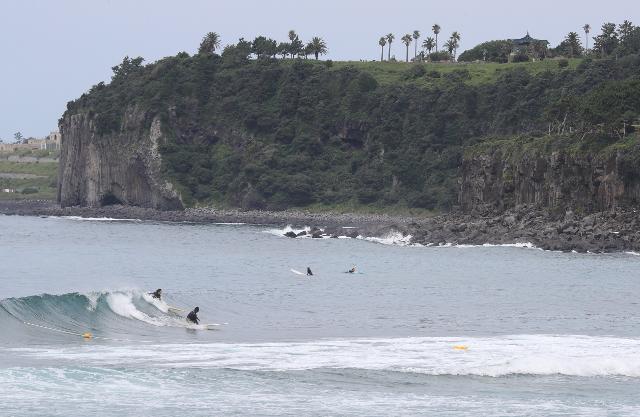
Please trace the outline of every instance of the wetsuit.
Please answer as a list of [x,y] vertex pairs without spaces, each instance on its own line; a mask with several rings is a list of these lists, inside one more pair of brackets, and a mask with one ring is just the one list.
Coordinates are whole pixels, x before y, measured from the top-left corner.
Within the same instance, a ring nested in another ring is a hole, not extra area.
[[310,268],[308,266],[307,269],[307,274],[308,276],[312,276],[313,274]]
[[199,324],[199,320],[197,316],[197,309],[192,310],[187,316],[187,321],[189,321],[195,324]]
[[161,299],[161,290],[157,290],[154,292],[149,294],[152,295],[152,298],[159,299]]

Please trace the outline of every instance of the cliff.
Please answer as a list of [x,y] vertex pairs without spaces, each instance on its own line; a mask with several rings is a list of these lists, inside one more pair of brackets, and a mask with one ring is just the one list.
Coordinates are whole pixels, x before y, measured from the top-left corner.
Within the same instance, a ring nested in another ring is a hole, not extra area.
[[161,170],[161,159],[158,149],[159,143],[163,140],[160,120],[156,117],[151,119],[150,127],[146,128],[146,122],[150,116],[146,112],[135,107],[129,107],[124,111],[121,130],[101,134],[97,131],[95,116],[88,112],[67,114],[61,119],[62,147],[59,166],[58,200],[62,206],[88,206],[93,207],[114,204],[121,204],[171,210],[182,208],[182,202],[170,183],[162,179]]
[[[123,60],[109,84],[100,83],[69,104],[60,122],[63,136],[59,196],[60,204],[98,206],[115,202],[162,209],[208,205],[267,210],[309,207],[313,209],[414,209],[445,213],[459,204],[465,211],[503,210],[525,204],[561,211],[566,207],[590,211],[637,204],[639,170],[633,148],[618,135],[640,112],[640,55],[611,60],[585,60],[563,70],[555,61],[506,66],[381,63],[325,63],[301,60],[254,59],[229,47],[221,56],[179,54],[142,67],[139,60]],[[560,139],[551,145],[546,138],[549,131],[555,131]],[[496,137],[509,139],[496,145],[492,139]],[[517,141],[521,137],[531,138],[528,145]]]
[[563,213],[568,210],[588,213],[635,207],[640,203],[640,145],[635,138],[630,138],[626,146],[606,146],[601,149],[576,149],[568,138],[539,138],[510,140],[480,146],[467,152],[462,163],[460,183],[459,204],[465,212],[500,212],[522,206],[528,206],[540,209],[548,209],[552,212]]

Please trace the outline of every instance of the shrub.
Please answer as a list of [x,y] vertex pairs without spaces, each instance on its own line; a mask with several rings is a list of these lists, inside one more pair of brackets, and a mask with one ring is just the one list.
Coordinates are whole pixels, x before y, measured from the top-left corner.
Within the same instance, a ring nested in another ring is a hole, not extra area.
[[526,54],[522,53],[517,53],[519,54],[514,55],[512,59],[512,62],[517,63],[524,62],[528,62],[530,61],[530,57]]
[[20,192],[23,194],[33,194],[38,193],[39,190],[37,188],[33,187],[26,187]]
[[567,68],[569,65],[569,61],[566,59],[560,59],[558,62],[559,69],[560,68]]

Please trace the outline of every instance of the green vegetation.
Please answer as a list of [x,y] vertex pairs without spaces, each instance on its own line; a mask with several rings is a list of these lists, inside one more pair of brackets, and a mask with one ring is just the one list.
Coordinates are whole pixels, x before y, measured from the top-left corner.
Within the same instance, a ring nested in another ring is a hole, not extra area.
[[16,190],[12,193],[0,192],[0,199],[20,199],[24,198],[33,199],[55,199],[57,188],[57,177],[58,163],[23,163],[11,162],[4,160],[0,160],[0,191],[7,189]]
[[[545,142],[555,138],[587,150],[602,142],[620,148],[634,133],[640,117],[640,58],[636,53],[609,59],[586,59],[548,60],[503,64],[487,62],[460,64],[373,62],[319,62],[304,59],[278,60],[273,55],[304,57],[307,51],[293,30],[284,49],[265,37],[226,46],[220,56],[210,48],[192,57],[184,52],[143,67],[141,58],[129,59],[115,67],[111,84],[98,84],[76,101],[68,103],[67,113],[85,112],[93,114],[98,135],[121,130],[124,113],[134,105],[147,111],[147,129],[155,117],[159,115],[166,140],[160,147],[165,175],[176,185],[188,205],[211,204],[257,208],[309,207],[327,209],[346,208],[412,210],[428,213],[435,210],[446,210],[456,204],[458,170],[464,153],[500,138],[524,137]],[[457,34],[453,33],[447,45],[451,52],[438,52],[437,39],[432,40],[437,54],[455,55]],[[388,44],[388,56],[395,36],[390,34],[379,41],[381,48]],[[404,37],[407,59],[410,43],[418,39],[409,34]],[[441,28],[434,26],[435,36]]]

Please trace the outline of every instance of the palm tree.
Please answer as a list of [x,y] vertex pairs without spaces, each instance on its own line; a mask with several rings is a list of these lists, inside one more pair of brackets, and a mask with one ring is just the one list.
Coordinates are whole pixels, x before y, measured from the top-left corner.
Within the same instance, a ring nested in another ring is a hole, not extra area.
[[428,52],[428,54],[431,54],[431,51],[434,49],[435,45],[435,41],[433,37],[427,37],[423,43],[422,45]]
[[445,42],[443,46],[444,46],[451,56],[452,55],[455,48],[454,42],[456,42],[452,39],[449,39],[449,40]]
[[310,41],[308,45],[309,51],[315,55],[315,59],[318,60],[319,55],[323,55],[327,53],[328,52],[327,47],[325,41],[321,38],[317,37],[313,37],[311,41]]
[[418,57],[417,56],[418,39],[419,39],[421,35],[419,31],[418,30],[414,30],[412,35],[414,40],[416,41],[414,46],[415,48],[414,54],[414,58]]
[[438,51],[438,35],[440,32],[441,28],[438,24],[434,24],[432,28],[432,30],[435,35],[435,47],[437,53]]
[[585,33],[585,42],[586,40],[585,47],[585,52],[588,52],[589,47],[589,43],[588,36],[590,32],[591,28],[592,27],[588,24],[583,25],[583,29]]
[[409,46],[413,40],[412,35],[408,34],[406,34],[401,38],[402,42],[406,45],[406,62],[408,62],[408,54]]
[[204,36],[202,41],[199,47],[198,52],[200,54],[213,54],[220,46],[220,36],[215,32],[209,32]]
[[390,34],[386,35],[387,42],[389,46],[388,47],[388,60],[390,60],[391,45],[395,37],[392,33],[388,33]]
[[294,30],[289,30],[288,35],[289,40],[292,42],[296,39],[298,38],[298,36]]
[[382,48],[381,53],[381,63],[384,59],[383,60],[384,55],[384,46],[385,46],[387,42],[386,43],[386,39],[384,36],[379,39],[379,44],[381,47]]
[[455,58],[457,53],[457,49],[459,46],[459,41],[461,40],[461,36],[459,32],[455,31],[454,31],[451,36],[451,38],[454,48],[454,60]]

